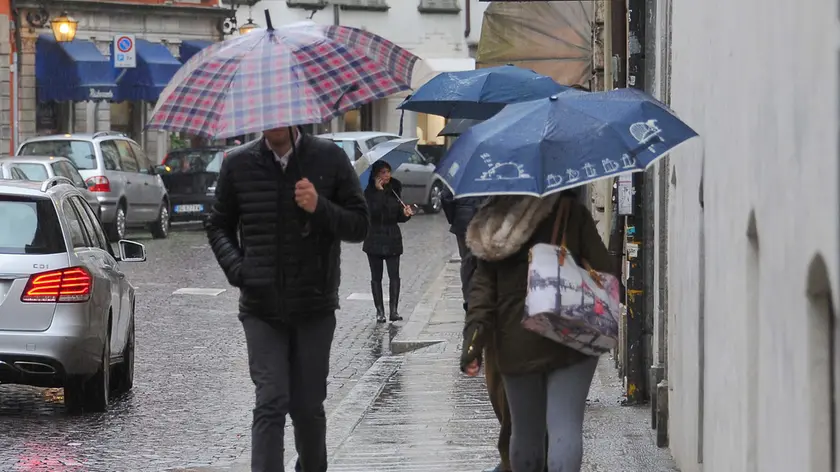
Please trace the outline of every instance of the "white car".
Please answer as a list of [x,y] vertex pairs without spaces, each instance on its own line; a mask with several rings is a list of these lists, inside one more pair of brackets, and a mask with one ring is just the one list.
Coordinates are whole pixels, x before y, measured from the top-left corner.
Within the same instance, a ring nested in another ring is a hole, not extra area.
[[22,176],[22,180],[42,182],[55,177],[63,177],[69,179],[82,193],[97,215],[100,215],[100,204],[96,196],[88,190],[89,185],[84,180],[72,161],[64,157],[50,156],[11,156],[0,158],[0,173],[4,179],[10,179]]
[[399,135],[388,133],[369,131],[363,131],[359,132],[348,132],[330,133],[318,135],[317,137],[328,139],[333,141],[341,147],[349,157],[351,162],[354,162],[371,149],[378,144],[395,139],[400,139]]

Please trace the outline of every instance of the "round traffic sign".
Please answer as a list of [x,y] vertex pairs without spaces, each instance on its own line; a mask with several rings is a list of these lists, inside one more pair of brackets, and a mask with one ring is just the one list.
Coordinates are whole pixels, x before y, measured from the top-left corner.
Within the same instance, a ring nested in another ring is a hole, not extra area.
[[117,47],[120,52],[126,53],[131,51],[133,47],[133,40],[129,37],[123,36],[118,39],[117,43]]

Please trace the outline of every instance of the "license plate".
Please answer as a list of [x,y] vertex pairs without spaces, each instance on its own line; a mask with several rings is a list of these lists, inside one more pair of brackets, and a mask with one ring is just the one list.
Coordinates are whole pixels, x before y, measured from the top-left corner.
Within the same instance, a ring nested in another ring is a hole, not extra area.
[[193,204],[191,205],[176,205],[174,209],[174,213],[191,213],[202,212],[205,206],[198,204]]

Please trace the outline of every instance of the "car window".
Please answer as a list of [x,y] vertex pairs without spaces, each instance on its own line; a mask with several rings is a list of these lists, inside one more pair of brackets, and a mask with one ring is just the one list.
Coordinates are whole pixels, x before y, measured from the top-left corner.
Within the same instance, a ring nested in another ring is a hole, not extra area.
[[92,243],[88,239],[81,222],[80,218],[71,204],[68,200],[65,200],[62,205],[62,211],[67,221],[68,225],[67,229],[70,235],[72,244],[74,248],[84,248],[91,247]]
[[342,148],[350,159],[355,162],[357,160],[362,156],[362,152],[360,147],[356,141],[352,140],[333,140],[337,145]]
[[141,173],[148,174],[152,173],[152,165],[147,156],[145,152],[140,146],[133,142],[128,142],[129,145],[134,153]]
[[70,200],[79,217],[88,240],[92,243],[93,247],[97,247],[108,252],[109,246],[107,239],[102,231],[99,221],[89,212],[87,203],[78,196],[72,196]]
[[169,168],[168,172],[172,174],[181,174],[203,172],[219,172],[224,155],[224,152],[212,150],[191,150],[187,151],[178,151],[172,152],[165,158],[164,163]]
[[28,181],[45,181],[50,177],[46,165],[38,163],[17,163],[12,165],[23,173]]
[[84,181],[78,173],[69,162],[63,161],[58,161],[51,164],[54,175],[64,177],[70,179],[76,187],[85,187]]
[[79,172],[70,162],[62,161],[61,163],[65,170],[68,176],[74,184],[82,188],[87,188],[86,184]]
[[58,156],[65,157],[71,160],[77,169],[88,170],[97,168],[95,153],[92,142],[77,140],[65,139],[60,140],[36,141],[24,144],[21,149],[18,155],[51,156]]
[[368,147],[369,149],[374,146],[378,144],[396,139],[396,137],[390,136],[377,136],[368,141],[373,141],[373,145],[369,145]]
[[108,140],[100,142],[100,149],[103,156],[104,166],[106,170],[121,170],[120,161],[120,156],[115,140]]
[[27,180],[26,176],[22,171],[15,167],[11,167],[10,170],[10,174],[12,178],[12,179],[19,180]]
[[417,164],[424,165],[426,164],[426,160],[420,153],[415,150],[412,154],[410,159],[408,160],[412,164]]
[[138,164],[130,147],[128,141],[122,140],[115,140],[116,146],[118,150],[120,158],[121,169],[126,172],[138,172],[139,168]]
[[67,251],[56,210],[51,200],[47,198],[20,197],[1,195],[0,200],[0,219],[4,224],[0,225],[0,254],[53,254]]

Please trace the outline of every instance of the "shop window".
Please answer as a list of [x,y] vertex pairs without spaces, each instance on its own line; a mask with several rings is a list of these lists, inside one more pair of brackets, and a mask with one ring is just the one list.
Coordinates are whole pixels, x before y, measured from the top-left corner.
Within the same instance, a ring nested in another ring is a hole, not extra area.
[[373,111],[372,104],[368,103],[357,109],[345,113],[344,118],[344,131],[350,132],[355,131],[373,131]]
[[418,7],[418,11],[422,13],[447,13],[456,14],[460,12],[459,0],[420,0]]
[[417,136],[419,140],[418,144],[425,145],[436,145],[445,146],[445,138],[437,135],[443,130],[446,123],[446,119],[440,116],[418,113],[417,116]]
[[110,104],[111,112],[111,130],[123,133],[138,142],[142,142],[142,131],[143,127],[142,114],[142,109],[145,103],[141,102],[136,103],[127,101],[123,102]]
[[821,255],[816,255],[810,263],[807,278],[808,314],[807,318],[809,339],[804,344],[808,350],[808,362],[809,374],[807,384],[810,389],[810,456],[811,464],[803,465],[802,469],[814,472],[836,472],[838,465],[838,439],[837,396],[838,370],[837,325],[830,280],[825,262]]
[[390,8],[388,5],[387,0],[334,0],[334,3],[339,4],[343,10],[358,10],[381,11],[386,11]]
[[64,134],[73,132],[72,124],[74,108],[72,102],[48,102],[44,103],[38,103],[36,109],[36,135]]

